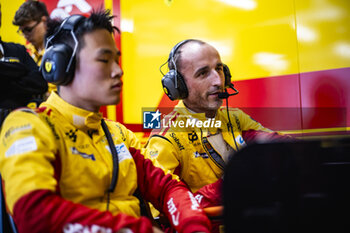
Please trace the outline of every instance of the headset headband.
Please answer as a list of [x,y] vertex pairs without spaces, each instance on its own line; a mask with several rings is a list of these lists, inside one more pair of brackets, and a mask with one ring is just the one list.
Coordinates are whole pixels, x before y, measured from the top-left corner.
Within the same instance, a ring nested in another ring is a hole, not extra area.
[[169,63],[169,61],[174,59],[174,56],[177,50],[184,44],[190,41],[193,41],[193,39],[187,39],[182,41],[181,41],[176,44],[172,49],[169,55],[168,61]]
[[[169,62],[167,63],[172,62],[174,68],[175,74],[176,77],[178,74],[176,64],[174,57],[177,50],[184,44],[190,41],[193,41],[193,39],[187,39],[185,40],[181,41],[176,44],[172,49],[169,55],[168,61]],[[175,80],[175,88],[178,88],[177,77]]]

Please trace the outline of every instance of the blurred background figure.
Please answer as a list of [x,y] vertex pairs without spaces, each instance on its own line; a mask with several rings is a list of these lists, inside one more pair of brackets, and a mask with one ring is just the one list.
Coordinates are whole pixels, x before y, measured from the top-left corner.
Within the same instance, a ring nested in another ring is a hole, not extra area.
[[46,6],[43,2],[35,1],[25,1],[16,12],[13,22],[14,25],[19,26],[18,31],[29,43],[27,47],[32,57],[37,64],[40,65],[42,57],[44,53],[45,44],[44,40],[47,28],[47,23],[49,16]]
[[[34,61],[27,52],[25,47],[19,44],[3,42],[0,36],[0,71],[1,75],[0,82],[0,125],[8,113],[15,108],[27,106],[28,104],[35,105],[42,101],[38,97],[46,92],[48,87],[46,82],[42,77],[38,70],[38,68]],[[0,4],[0,28],[1,26],[1,2]]]
[[[38,1],[29,0],[23,3],[16,12],[14,17],[13,24],[19,27],[17,32],[20,34],[29,42],[26,46],[28,51],[39,67],[45,50],[45,36],[48,31],[53,27],[52,25],[56,23],[55,21],[50,19],[45,3]],[[51,91],[56,89],[55,85],[49,83],[48,95]]]

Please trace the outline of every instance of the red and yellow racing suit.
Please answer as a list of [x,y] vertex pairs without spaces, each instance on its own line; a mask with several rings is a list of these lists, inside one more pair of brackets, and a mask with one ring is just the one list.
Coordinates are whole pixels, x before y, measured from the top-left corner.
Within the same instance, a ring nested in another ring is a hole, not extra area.
[[[144,199],[152,203],[166,214],[168,218],[178,232],[208,231],[210,223],[191,193],[183,183],[175,179],[172,174],[167,174],[161,169],[154,166],[151,160],[145,158],[140,152],[140,144],[134,134],[119,123],[106,121],[118,154],[119,162],[119,169],[116,187],[108,199],[107,191],[112,179],[113,164],[109,145],[101,125],[102,114],[87,111],[73,106],[66,102],[53,92],[47,101],[42,104],[36,111],[27,109],[20,109],[11,113],[5,121],[1,131],[0,160],[0,171],[4,181],[6,202],[20,232],[115,232],[123,228],[129,229],[133,232],[152,232],[152,225],[148,219],[140,216],[139,200],[133,195],[137,188]],[[110,205],[107,212],[107,201]]]
[[[266,128],[239,109],[235,108],[229,108],[229,112],[233,135],[228,127],[229,123],[227,115],[227,109],[221,106],[217,111],[215,118],[211,119],[207,119],[204,113],[193,113],[186,108],[181,100],[173,111],[164,118],[161,129],[154,130],[146,145],[147,156],[153,160],[157,160],[162,167],[169,170],[180,177],[189,187],[203,207],[215,205],[219,205],[221,201],[221,197],[220,192],[222,183],[221,179],[225,162],[219,152],[211,147],[208,137],[215,135],[221,134],[225,146],[233,152],[239,150],[247,144],[255,140],[267,140],[273,138],[278,138],[283,136]],[[207,126],[199,127],[193,123],[193,120],[198,120],[203,122],[207,121]],[[193,124],[186,125],[188,121]]]

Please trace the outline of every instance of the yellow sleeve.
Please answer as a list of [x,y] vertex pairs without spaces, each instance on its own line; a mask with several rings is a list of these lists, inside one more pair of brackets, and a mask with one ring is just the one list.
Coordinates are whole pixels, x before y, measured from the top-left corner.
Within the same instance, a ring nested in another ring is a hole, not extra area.
[[[179,180],[181,179],[178,176],[174,174],[175,169],[180,165],[179,161],[177,157],[177,152],[176,150],[168,139],[162,136],[156,135],[152,135],[154,136],[150,137],[143,151],[143,153],[147,158],[151,159],[154,165],[163,169],[164,172],[167,173],[171,172],[176,179]],[[159,211],[150,203],[150,209],[153,217],[159,216]]]
[[51,163],[55,160],[55,153],[57,150],[55,143],[55,137],[52,131],[46,122],[39,118],[37,114],[33,112],[19,110],[10,114],[6,119],[2,127],[0,137],[0,171],[4,181],[6,200],[11,213],[17,200],[31,191],[42,189],[54,191],[57,183],[54,177],[54,169]]
[[161,167],[164,170],[170,170],[172,174],[173,173],[180,163],[180,159],[179,159],[177,150],[176,150],[171,142],[165,137],[158,135],[152,135],[154,136],[150,137],[146,145],[145,152],[145,156],[146,156],[152,160],[157,162],[156,165]]
[[[138,150],[141,150],[141,144],[139,140],[136,136],[132,131],[128,129],[123,125],[118,122],[113,122],[113,124],[116,123],[116,127],[117,127],[116,131],[119,136],[125,143],[128,148],[132,147]],[[113,121],[108,121],[111,122]]]

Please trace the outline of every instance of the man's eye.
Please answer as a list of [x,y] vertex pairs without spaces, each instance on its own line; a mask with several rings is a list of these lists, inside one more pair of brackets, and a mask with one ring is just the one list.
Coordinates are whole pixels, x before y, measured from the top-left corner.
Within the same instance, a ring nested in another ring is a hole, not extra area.
[[108,60],[103,59],[99,59],[97,60],[104,63],[108,63]]
[[199,76],[203,76],[207,74],[207,71],[203,71],[199,73]]

